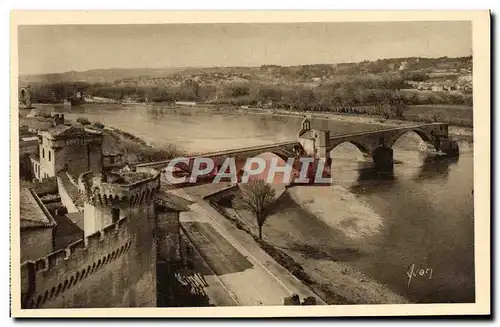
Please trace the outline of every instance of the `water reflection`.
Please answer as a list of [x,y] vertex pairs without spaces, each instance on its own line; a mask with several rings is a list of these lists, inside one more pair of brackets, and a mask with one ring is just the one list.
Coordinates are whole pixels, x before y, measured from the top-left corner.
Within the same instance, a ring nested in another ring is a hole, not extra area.
[[424,160],[419,172],[414,178],[415,181],[423,181],[427,179],[446,178],[449,176],[450,168],[458,164],[459,157],[430,156],[426,156]]
[[343,168],[334,170],[334,174],[339,184],[350,184],[361,183],[369,181],[389,181],[397,179],[399,173],[404,177],[411,175],[413,180],[422,182],[428,179],[444,179],[448,177],[449,172],[452,167],[458,164],[459,158],[457,157],[454,158],[424,154],[420,154],[417,161],[412,164],[402,161],[394,161],[395,172],[391,173],[382,173],[377,170],[373,162],[365,161],[358,161],[347,165],[344,161]]
[[378,171],[374,165],[375,164],[362,164],[358,171],[358,176],[357,181],[360,182],[372,180],[390,181],[396,179],[394,172],[382,172]]

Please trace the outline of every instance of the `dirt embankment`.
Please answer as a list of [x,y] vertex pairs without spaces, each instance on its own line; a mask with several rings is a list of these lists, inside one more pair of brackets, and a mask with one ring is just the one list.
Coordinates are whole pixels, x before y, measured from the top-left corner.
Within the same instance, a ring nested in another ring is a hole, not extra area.
[[364,304],[387,303],[409,303],[407,299],[393,292],[386,287],[344,263],[367,254],[359,245],[359,239],[377,233],[382,219],[359,201],[355,196],[340,188],[333,188],[325,191],[324,187],[301,186],[289,188],[277,201],[276,208],[268,218],[263,229],[263,241],[257,240],[258,230],[254,216],[239,207],[239,192],[235,192],[230,197],[210,201],[225,217],[233,221],[235,226],[250,233],[264,250],[314,291],[328,304]]
[[139,163],[166,160],[184,155],[184,152],[180,148],[173,144],[166,145],[160,148],[155,147],[149,144],[145,141],[129,133],[114,128],[112,129],[104,129],[103,134],[104,138],[103,143],[103,147],[105,151],[123,153],[125,161],[129,163]]

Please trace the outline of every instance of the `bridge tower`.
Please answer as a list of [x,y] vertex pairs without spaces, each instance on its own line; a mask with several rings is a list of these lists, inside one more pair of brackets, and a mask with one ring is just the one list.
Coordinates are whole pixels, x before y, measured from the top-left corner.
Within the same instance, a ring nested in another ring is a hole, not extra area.
[[317,174],[321,171],[322,178],[330,178],[331,166],[332,161],[330,153],[331,151],[331,140],[330,130],[312,129],[310,120],[306,117],[302,122],[302,127],[298,134],[298,140],[304,152],[316,160],[309,176],[315,178]]
[[301,145],[307,154],[312,156],[315,158],[325,158],[330,162],[330,131],[326,130],[311,129],[311,123],[309,119],[305,118],[302,122],[302,127],[298,134],[298,140]]
[[32,103],[31,98],[31,91],[29,86],[25,87],[20,87],[19,90],[19,104],[23,107],[27,109],[31,108]]

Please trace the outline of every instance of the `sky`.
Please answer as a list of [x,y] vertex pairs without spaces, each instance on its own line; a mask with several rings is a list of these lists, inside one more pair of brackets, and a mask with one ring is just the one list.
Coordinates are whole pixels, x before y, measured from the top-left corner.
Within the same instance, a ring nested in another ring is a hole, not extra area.
[[113,25],[62,25],[18,26],[19,74],[38,74],[113,68],[160,68],[183,67],[249,66],[272,64],[285,66],[309,64],[330,64],[402,57],[455,57],[472,55],[472,27],[470,22],[386,22],[348,23],[333,23],[215,24]]

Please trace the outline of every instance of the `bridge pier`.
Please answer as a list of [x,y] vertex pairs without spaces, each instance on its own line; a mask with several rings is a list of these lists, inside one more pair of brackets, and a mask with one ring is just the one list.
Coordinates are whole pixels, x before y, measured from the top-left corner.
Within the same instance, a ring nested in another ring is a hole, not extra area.
[[372,158],[375,164],[375,169],[378,173],[387,174],[391,174],[394,172],[393,153],[393,149],[383,146],[375,149],[373,153]]
[[457,141],[448,139],[441,139],[443,140],[439,140],[438,150],[443,152],[447,154],[447,156],[452,157],[458,157],[459,155],[459,146]]

